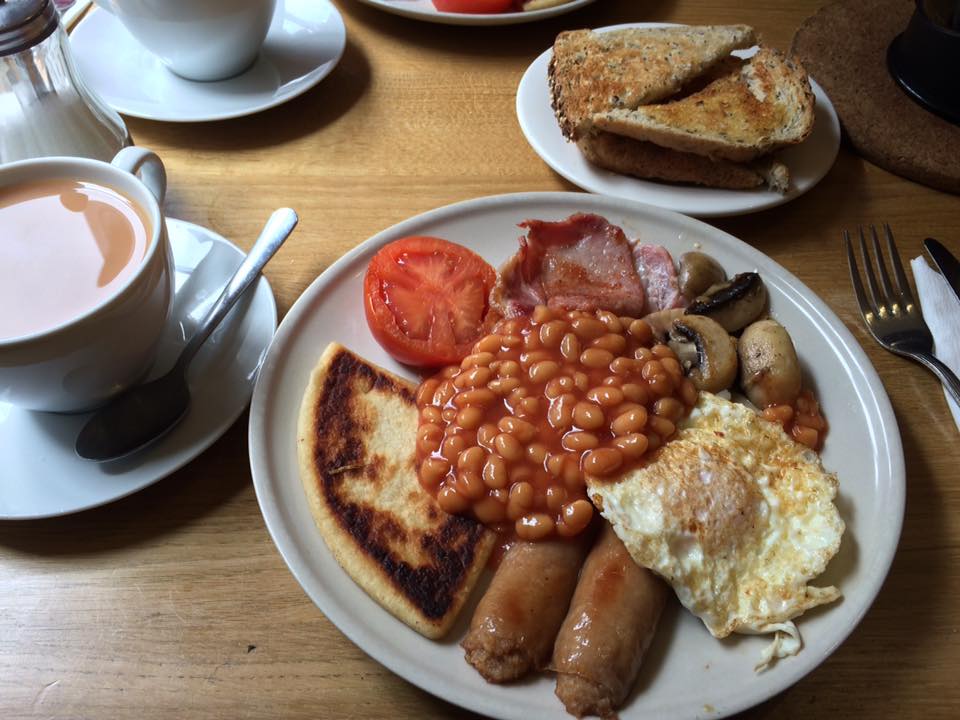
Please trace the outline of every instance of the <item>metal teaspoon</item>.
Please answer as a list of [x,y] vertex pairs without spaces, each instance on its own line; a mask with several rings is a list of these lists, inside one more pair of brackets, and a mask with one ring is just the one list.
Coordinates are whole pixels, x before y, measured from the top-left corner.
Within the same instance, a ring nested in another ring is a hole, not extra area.
[[97,411],[81,429],[76,442],[76,452],[83,458],[99,461],[113,460],[129,454],[156,440],[175,426],[187,412],[191,400],[185,372],[197,351],[283,243],[297,224],[299,218],[291,208],[281,208],[272,214],[256,242],[244,259],[220,296],[181,353],[172,369],[162,377],[128,390]]

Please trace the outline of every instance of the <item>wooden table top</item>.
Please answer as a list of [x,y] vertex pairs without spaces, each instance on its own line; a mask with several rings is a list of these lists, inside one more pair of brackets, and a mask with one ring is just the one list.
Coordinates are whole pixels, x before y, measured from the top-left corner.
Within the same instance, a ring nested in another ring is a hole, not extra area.
[[[439,718],[465,714],[391,674],[346,639],[305,596],[268,536],[255,497],[248,469],[245,414],[221,440],[188,466],[141,493],[99,509],[53,520],[0,523],[0,716],[86,718]],[[221,123],[182,125],[129,120],[136,142],[160,153],[169,171],[168,215],[205,225],[248,248],[271,209],[288,204],[299,211],[302,224],[267,269],[282,315],[320,272],[350,248],[387,226],[428,209],[477,196],[515,191],[575,190],[540,161],[521,135],[514,113],[515,88],[526,66],[564,29],[638,21],[667,21],[698,24],[751,22],[773,46],[788,48],[794,29],[820,4],[815,0],[780,3],[722,0],[602,0],[578,12],[536,24],[497,28],[454,28],[407,21],[350,0],[335,0],[347,25],[348,45],[340,65],[318,87],[294,101],[255,116]],[[803,279],[833,308],[862,344],[886,384],[900,425],[908,467],[906,519],[893,568],[875,604],[849,639],[822,665],[795,686],[746,714],[750,717],[956,717],[960,711],[960,480],[960,445],[937,381],[917,366],[880,350],[861,325],[839,247],[839,230],[882,219],[893,225],[903,251],[915,257],[926,234],[960,243],[960,199],[904,180],[866,163],[844,146],[834,168],[812,192],[780,208],[712,223],[757,247]]]

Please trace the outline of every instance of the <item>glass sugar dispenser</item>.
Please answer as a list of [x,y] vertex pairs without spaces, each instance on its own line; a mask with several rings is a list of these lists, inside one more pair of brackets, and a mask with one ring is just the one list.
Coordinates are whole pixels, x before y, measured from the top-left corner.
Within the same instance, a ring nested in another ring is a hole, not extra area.
[[46,156],[78,156],[110,161],[118,150],[132,142],[121,117],[83,83],[72,58],[70,44],[53,0],[0,0],[0,163]]

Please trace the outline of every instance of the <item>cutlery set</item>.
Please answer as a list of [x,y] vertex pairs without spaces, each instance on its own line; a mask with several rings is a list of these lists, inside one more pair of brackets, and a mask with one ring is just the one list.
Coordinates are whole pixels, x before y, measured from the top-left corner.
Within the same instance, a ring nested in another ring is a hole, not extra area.
[[[937,376],[956,402],[960,405],[960,381],[952,370],[933,353],[934,339],[923,317],[920,306],[912,292],[889,225],[884,222],[883,231],[886,240],[889,262],[893,269],[893,282],[884,259],[876,226],[870,225],[869,232],[871,243],[867,241],[863,226],[858,227],[859,247],[866,287],[861,278],[853,242],[848,231],[844,229],[842,236],[855,294],[867,329],[878,343],[890,352],[909,358],[921,364]],[[956,295],[960,300],[960,262],[937,240],[928,237],[924,242],[924,247]],[[873,250],[872,259],[869,244]]]

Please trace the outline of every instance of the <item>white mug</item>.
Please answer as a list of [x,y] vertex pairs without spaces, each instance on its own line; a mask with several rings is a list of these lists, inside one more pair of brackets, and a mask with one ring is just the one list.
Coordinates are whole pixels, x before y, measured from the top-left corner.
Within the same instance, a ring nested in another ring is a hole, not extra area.
[[144,257],[131,278],[96,306],[53,328],[24,336],[0,340],[0,401],[33,410],[75,412],[94,408],[143,377],[155,359],[173,298],[172,255],[160,206],[166,189],[166,175],[160,159],[151,151],[130,146],[120,151],[111,164],[92,159],[59,157],[26,160],[0,166],[0,188],[48,179],[66,178],[91,182],[120,191],[138,205],[149,222],[150,242]]
[[265,39],[277,4],[277,0],[94,0],[98,5],[115,14],[135,39],[156,56],[173,72],[187,79],[201,81],[221,80],[241,73],[252,65]]

